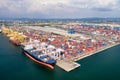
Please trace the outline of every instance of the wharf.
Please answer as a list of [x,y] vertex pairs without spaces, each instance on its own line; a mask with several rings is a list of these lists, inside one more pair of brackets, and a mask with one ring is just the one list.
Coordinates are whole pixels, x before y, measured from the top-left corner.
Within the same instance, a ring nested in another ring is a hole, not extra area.
[[76,57],[78,58],[73,59],[75,60],[71,62],[72,61],[66,60],[61,60],[57,61],[57,66],[63,69],[68,72],[69,72],[77,68],[77,67],[81,67],[79,66],[81,65],[75,62],[74,61],[78,61],[79,60],[87,57],[100,52],[107,49],[115,46],[120,44],[120,43],[114,43],[116,44],[109,45],[100,49],[101,50],[97,50],[86,55],[81,57],[81,56]]
[[[69,72],[75,69],[81,65],[75,62],[76,61],[77,61],[84,58],[92,55],[100,52],[107,49],[115,46],[120,44],[120,43],[117,43],[113,41],[113,44],[108,45],[93,51],[86,54],[82,56],[80,56],[80,55],[72,59],[74,60],[72,61],[64,59],[62,60],[58,60],[56,65],[66,71]],[[29,26],[30,29],[39,30],[41,30],[47,32],[52,32],[57,34],[71,36],[71,37],[84,36],[87,38],[90,38],[88,37],[87,37],[83,34],[76,34],[78,33],[70,35],[66,32],[68,31],[61,30],[56,28],[44,28],[36,26],[36,27]],[[29,27],[25,26],[23,27],[27,28]]]
[[106,46],[98,50],[92,52],[86,55],[81,57],[82,56],[78,56],[78,57],[74,59],[74,61],[78,61],[79,60],[87,57],[100,52],[113,47],[119,45],[120,43],[114,43],[114,44]]
[[57,64],[56,65],[61,68],[68,72],[75,69],[76,68],[80,66],[81,65],[77,63],[72,61],[72,62],[65,60],[61,60],[57,61]]

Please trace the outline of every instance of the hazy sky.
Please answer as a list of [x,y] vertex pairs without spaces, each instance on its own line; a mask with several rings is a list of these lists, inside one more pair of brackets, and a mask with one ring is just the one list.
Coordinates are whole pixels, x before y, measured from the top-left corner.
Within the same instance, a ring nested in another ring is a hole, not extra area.
[[0,0],[0,17],[12,17],[22,18],[20,17],[29,18],[75,18],[92,17],[120,17],[120,0]]

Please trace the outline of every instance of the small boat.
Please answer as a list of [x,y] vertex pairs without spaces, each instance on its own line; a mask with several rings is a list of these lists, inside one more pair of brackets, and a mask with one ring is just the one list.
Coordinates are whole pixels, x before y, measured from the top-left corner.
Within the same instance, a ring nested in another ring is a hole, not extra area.
[[56,65],[56,60],[52,58],[50,58],[52,57],[44,53],[41,52],[43,51],[39,51],[35,49],[35,48],[30,45],[24,45],[26,46],[22,47],[23,51],[23,53],[27,56],[32,60],[37,63],[46,67],[50,69],[54,69],[55,63]]

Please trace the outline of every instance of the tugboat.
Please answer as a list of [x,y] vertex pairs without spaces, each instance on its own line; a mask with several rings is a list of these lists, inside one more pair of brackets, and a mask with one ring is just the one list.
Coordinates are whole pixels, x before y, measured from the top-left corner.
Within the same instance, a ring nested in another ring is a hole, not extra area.
[[30,44],[27,45],[26,44],[23,48],[22,46],[23,52],[26,56],[27,56],[32,60],[37,63],[46,67],[50,69],[54,69],[55,63],[56,65],[56,60],[47,54],[43,53],[41,52],[43,51],[38,50],[35,48]]

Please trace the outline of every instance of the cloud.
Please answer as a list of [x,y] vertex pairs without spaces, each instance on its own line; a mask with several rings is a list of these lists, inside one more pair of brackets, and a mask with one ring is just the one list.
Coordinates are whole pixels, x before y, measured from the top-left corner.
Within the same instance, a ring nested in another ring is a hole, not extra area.
[[100,11],[104,12],[108,11],[112,11],[114,9],[108,8],[103,7],[105,8],[100,7],[102,8],[91,8],[98,11]]
[[70,8],[71,9],[73,10],[74,8],[79,9],[77,8],[82,9],[80,8],[86,9],[90,9],[100,11],[106,11],[115,10],[119,10],[120,7],[118,1],[120,0],[54,0],[56,1],[52,0],[26,0],[30,5],[30,7],[28,7],[28,11],[38,12],[41,11],[45,11],[43,10],[48,11],[49,9],[52,10],[61,10],[61,8],[64,12],[64,8],[67,8],[68,12]]
[[85,16],[89,15],[85,12],[91,13],[92,14],[94,12],[107,12],[118,11],[119,13],[120,9],[120,4],[119,6],[120,1],[118,0],[0,0],[0,9],[1,13],[0,15],[6,15],[4,14],[8,15],[7,14],[15,16],[23,16],[32,17],[30,16],[37,17],[39,16],[44,17],[48,17],[50,16],[55,17],[59,16],[57,17],[72,17],[82,15],[87,15]]
[[75,0],[77,1],[72,2],[74,1],[69,2],[72,4],[69,4],[75,7],[87,9],[91,9],[96,10],[105,11],[101,9],[105,8],[106,11],[112,10],[116,10],[120,8],[119,4],[118,3],[119,0]]
[[1,13],[2,12],[4,12],[4,11],[9,13],[13,13],[16,14],[14,13],[19,14],[23,13],[29,8],[27,6],[29,5],[25,3],[27,1],[23,0],[1,0],[0,3],[0,9],[2,9]]

